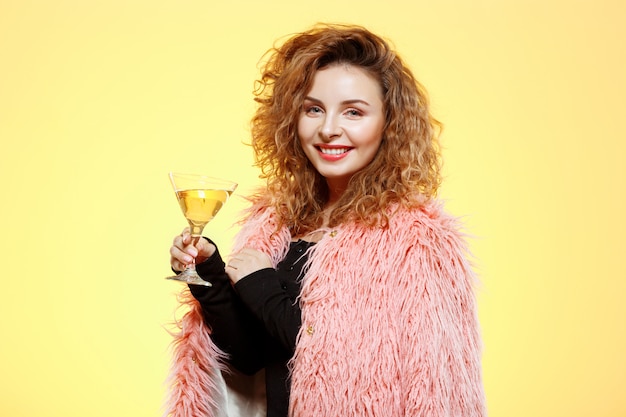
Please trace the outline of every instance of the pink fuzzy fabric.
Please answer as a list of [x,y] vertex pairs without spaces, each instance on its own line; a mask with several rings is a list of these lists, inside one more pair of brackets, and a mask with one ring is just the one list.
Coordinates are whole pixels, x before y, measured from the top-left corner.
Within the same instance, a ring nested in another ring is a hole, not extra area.
[[[456,219],[444,214],[436,202],[420,210],[401,210],[394,214],[387,228],[367,228],[354,224],[343,226],[325,236],[310,252],[308,270],[303,279],[301,296],[302,324],[294,357],[290,363],[292,378],[290,413],[291,417],[420,417],[482,417],[486,414],[481,377],[480,340],[473,287],[474,279],[465,244]],[[201,376],[200,371],[216,367],[192,366],[186,358],[201,349],[207,353],[203,359],[213,365],[221,360],[221,353],[214,348],[200,322],[201,316],[194,315],[193,319],[183,320],[183,334],[188,324],[191,332],[204,335],[178,339],[174,382],[180,387],[174,391],[172,416],[214,416],[207,398],[212,398],[211,373]],[[241,229],[233,249],[250,246],[267,252],[276,264],[287,252],[290,236],[286,229],[276,233],[270,210],[260,209]],[[209,406],[201,411],[192,401]],[[183,395],[182,387],[194,393]]]
[[217,373],[226,368],[222,365],[225,355],[211,341],[207,327],[205,326],[200,305],[193,297],[187,288],[180,295],[179,300],[182,306],[187,306],[189,310],[178,324],[179,331],[174,333],[172,365],[168,382],[170,391],[166,404],[166,415],[174,417],[211,417],[215,415],[215,410],[219,409],[222,394],[217,382]]
[[473,288],[474,277],[466,257],[466,248],[458,232],[458,225],[454,219],[443,214],[437,206],[432,205],[421,211],[401,211],[392,217],[389,227],[384,229],[367,229],[354,226],[339,228],[334,238],[322,239],[314,249],[301,292],[302,326],[292,367],[291,416],[310,416],[378,416],[480,417],[485,415],[481,376],[480,345]]

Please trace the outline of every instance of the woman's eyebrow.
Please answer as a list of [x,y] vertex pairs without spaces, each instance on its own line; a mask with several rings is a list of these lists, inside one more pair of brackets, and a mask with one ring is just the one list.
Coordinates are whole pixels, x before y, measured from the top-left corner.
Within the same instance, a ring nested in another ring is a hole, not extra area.
[[[345,105],[358,104],[362,104],[367,106],[371,105],[368,102],[362,99],[349,99],[341,102],[340,104]],[[304,99],[305,101],[309,101],[320,104],[323,104],[322,100],[320,100],[310,96],[306,96]]]

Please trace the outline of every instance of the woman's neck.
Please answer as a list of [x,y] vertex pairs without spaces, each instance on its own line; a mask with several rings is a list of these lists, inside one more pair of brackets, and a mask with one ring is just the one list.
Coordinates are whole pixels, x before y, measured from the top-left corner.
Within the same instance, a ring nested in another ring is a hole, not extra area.
[[345,192],[347,188],[348,184],[348,180],[342,179],[327,179],[326,181],[328,189],[329,196],[328,201],[325,206],[325,209],[330,206],[334,206],[338,202]]

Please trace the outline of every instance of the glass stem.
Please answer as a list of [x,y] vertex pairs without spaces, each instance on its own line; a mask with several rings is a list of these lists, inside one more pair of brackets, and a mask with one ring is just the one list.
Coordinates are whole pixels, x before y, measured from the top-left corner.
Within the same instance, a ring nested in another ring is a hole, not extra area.
[[[192,230],[191,239],[191,244],[195,247],[197,247],[197,244],[202,237],[200,233],[202,232],[202,228],[199,228],[198,232],[196,234],[196,227],[195,226]],[[190,264],[187,265],[186,269],[189,269],[195,271],[196,258],[193,258]]]
[[[198,225],[199,224],[194,224],[191,222],[189,222],[191,236],[195,238],[200,238],[202,236],[202,232],[204,228],[204,224]],[[197,242],[197,239],[193,242]]]

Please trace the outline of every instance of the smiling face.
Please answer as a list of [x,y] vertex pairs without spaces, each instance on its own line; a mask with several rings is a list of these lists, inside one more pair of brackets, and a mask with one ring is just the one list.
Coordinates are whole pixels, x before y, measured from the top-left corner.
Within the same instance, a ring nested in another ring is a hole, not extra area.
[[333,65],[316,71],[311,89],[306,96],[298,122],[298,134],[301,145],[308,158],[316,169],[326,180],[329,186],[331,201],[336,200],[346,188],[350,178],[369,164],[374,158],[381,144],[385,120],[384,116],[382,90],[378,81],[361,68],[349,65]]

